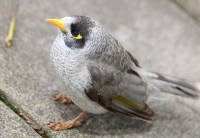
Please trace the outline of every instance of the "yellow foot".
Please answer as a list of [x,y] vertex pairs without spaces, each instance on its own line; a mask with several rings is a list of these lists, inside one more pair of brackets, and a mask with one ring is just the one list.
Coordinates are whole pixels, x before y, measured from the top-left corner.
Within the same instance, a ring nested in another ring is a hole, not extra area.
[[68,97],[61,94],[57,94],[54,96],[54,100],[58,101],[58,100],[62,101],[60,102],[64,104],[65,103],[70,104],[68,103],[73,103],[73,101]]
[[66,122],[60,122],[56,121],[49,124],[48,126],[53,129],[56,130],[65,130],[72,127],[79,126],[81,125],[80,121],[73,122],[75,121],[72,120],[70,120]]

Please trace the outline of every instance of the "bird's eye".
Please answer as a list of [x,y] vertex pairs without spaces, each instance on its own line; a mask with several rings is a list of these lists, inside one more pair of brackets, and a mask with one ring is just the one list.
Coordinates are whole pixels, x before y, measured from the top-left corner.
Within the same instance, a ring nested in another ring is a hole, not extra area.
[[77,31],[73,30],[71,32],[73,36],[74,39],[82,39],[82,37]]
[[78,32],[73,30],[71,32],[74,37],[77,37],[78,36]]

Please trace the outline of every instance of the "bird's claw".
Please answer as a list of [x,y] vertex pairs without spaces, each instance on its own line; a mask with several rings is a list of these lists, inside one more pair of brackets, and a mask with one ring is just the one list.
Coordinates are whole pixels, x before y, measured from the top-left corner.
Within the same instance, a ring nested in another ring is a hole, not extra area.
[[64,95],[60,94],[56,94],[54,97],[54,100],[58,101],[58,100],[62,101],[60,102],[64,104],[66,103],[69,104],[69,103],[73,103],[73,101],[68,97]]
[[79,121],[73,122],[73,120],[70,120],[66,122],[57,122],[59,121],[52,122],[48,125],[49,127],[55,130],[65,130],[72,127],[76,126],[80,126],[81,124],[81,122]]

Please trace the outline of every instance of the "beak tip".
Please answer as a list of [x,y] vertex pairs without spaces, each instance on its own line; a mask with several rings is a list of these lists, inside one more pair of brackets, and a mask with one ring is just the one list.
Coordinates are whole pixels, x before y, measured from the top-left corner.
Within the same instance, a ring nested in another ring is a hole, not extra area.
[[63,31],[66,31],[67,32],[65,28],[62,24],[64,21],[65,20],[57,19],[46,19],[44,20],[56,26]]

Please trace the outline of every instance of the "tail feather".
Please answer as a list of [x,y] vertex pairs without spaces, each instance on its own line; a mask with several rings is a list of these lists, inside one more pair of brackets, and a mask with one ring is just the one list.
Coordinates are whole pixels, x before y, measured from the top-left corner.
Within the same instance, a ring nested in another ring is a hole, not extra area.
[[[195,98],[199,96],[199,90],[195,87],[196,86],[189,83],[187,83],[178,79],[177,80],[176,82],[173,77],[173,80],[167,79],[154,78],[154,82],[155,84],[161,91],[175,94],[187,97],[190,97]],[[182,85],[185,83],[187,85]]]
[[145,76],[147,83],[149,83],[157,87],[160,91],[170,93],[187,97],[196,98],[200,96],[200,84],[191,83],[191,82],[181,79],[173,77],[167,76],[161,74],[148,72],[144,72],[143,76]]

